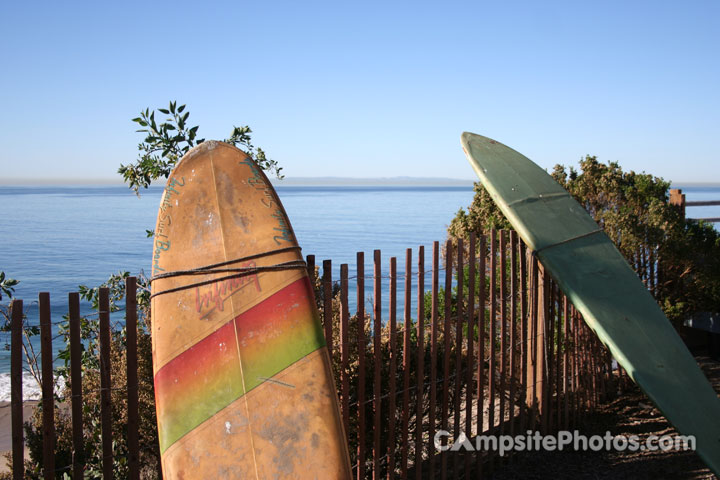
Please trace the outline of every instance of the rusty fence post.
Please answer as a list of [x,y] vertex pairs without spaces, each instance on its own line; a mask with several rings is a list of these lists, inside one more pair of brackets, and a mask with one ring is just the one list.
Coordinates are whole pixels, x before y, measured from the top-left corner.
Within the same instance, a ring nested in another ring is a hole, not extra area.
[[405,266],[404,292],[403,347],[403,396],[402,419],[402,442],[401,465],[401,479],[407,480],[408,463],[409,425],[410,372],[411,364],[411,338],[412,321],[411,317],[412,279],[412,249],[406,249]]
[[83,423],[82,398],[83,393],[82,388],[82,369],[81,360],[82,350],[79,305],[79,295],[76,291],[68,295],[69,308],[70,347],[71,351],[71,373],[70,377],[72,393],[71,410],[72,408],[73,464],[73,478],[83,478],[83,474],[85,461],[84,456]]
[[348,376],[349,354],[349,321],[348,292],[349,288],[348,269],[348,264],[341,264],[340,270],[341,284],[341,311],[340,334],[340,344],[341,366],[340,370],[341,386],[341,406],[343,425],[347,441],[349,441],[350,430],[349,417],[349,380]]
[[[474,390],[473,384],[475,369],[474,346],[475,318],[475,299],[476,267],[476,236],[474,232],[471,232],[469,240],[468,273],[468,298],[467,323],[467,358],[465,412],[465,434],[472,439],[472,402]],[[465,478],[471,478],[471,455],[466,453],[464,456],[464,470]]]
[[41,338],[42,391],[43,435],[43,474],[45,479],[55,479],[55,463],[54,459],[55,441],[54,402],[54,382],[52,336],[51,312],[50,307],[50,296],[48,292],[40,292],[39,297],[39,307]]
[[128,451],[128,479],[139,480],[139,422],[138,379],[137,332],[137,283],[135,277],[128,277],[126,281],[126,354],[127,406],[127,429],[128,435],[127,439]]
[[[422,433],[424,406],[424,339],[425,335],[424,326],[425,319],[424,304],[424,279],[425,257],[424,246],[420,245],[418,249],[418,283],[417,292],[418,297],[417,341],[417,378],[416,433],[415,448],[416,452],[415,465],[416,480],[421,480],[422,476],[423,444]],[[428,447],[429,457],[433,454],[432,450],[433,446]]]
[[388,410],[389,414],[388,433],[388,465],[387,470],[388,474],[388,478],[394,478],[395,468],[396,438],[396,397],[397,393],[396,389],[397,371],[397,332],[396,315],[397,293],[397,261],[396,257],[390,257],[390,264],[389,319],[389,340],[390,344],[389,349],[390,354],[389,379],[389,403]]
[[373,383],[373,412],[374,416],[373,439],[373,478],[377,480],[380,476],[380,459],[382,455],[381,441],[382,419],[382,384],[381,380],[382,370],[381,366],[382,360],[382,297],[381,250],[374,250],[373,267],[373,353],[374,360]]
[[101,394],[101,420],[102,452],[103,456],[102,463],[103,474],[104,478],[112,478],[113,472],[112,430],[111,389],[111,355],[110,314],[109,291],[107,287],[99,288],[99,312],[100,328],[100,366]]
[[323,314],[324,332],[328,353],[331,360],[333,357],[333,328],[332,277],[332,264],[331,260],[323,260],[323,275],[322,279],[323,291]]
[[364,252],[357,252],[356,260],[357,264],[357,301],[356,305],[358,329],[357,330],[358,354],[358,391],[357,395],[358,411],[358,439],[357,470],[357,480],[363,480],[365,477],[365,406],[365,353],[366,349],[365,330],[364,277]]
[[23,405],[22,382],[22,347],[23,337],[22,333],[23,325],[23,300],[13,300],[11,306],[11,413],[12,435],[12,458],[13,480],[23,480],[24,474]]
[[[443,342],[444,351],[443,356],[442,399],[441,402],[441,429],[448,432],[449,402],[450,348],[451,317],[452,269],[452,242],[448,240],[445,247],[446,258],[445,259],[445,284],[443,330],[444,337]],[[441,478],[444,480],[447,475],[447,451],[441,452]],[[447,438],[443,438],[443,445],[447,444]],[[429,447],[433,451],[433,444]]]
[[[464,317],[463,312],[464,294],[463,289],[464,249],[463,240],[460,236],[457,240],[457,261],[455,269],[456,273],[457,285],[455,328],[454,349],[455,347],[455,366],[454,370],[455,374],[454,391],[454,407],[453,430],[454,438],[458,438],[460,433],[460,420],[461,400],[462,378],[462,350],[463,340],[462,325]],[[458,478],[460,453],[456,453],[453,457],[453,465],[452,474],[454,478]]]

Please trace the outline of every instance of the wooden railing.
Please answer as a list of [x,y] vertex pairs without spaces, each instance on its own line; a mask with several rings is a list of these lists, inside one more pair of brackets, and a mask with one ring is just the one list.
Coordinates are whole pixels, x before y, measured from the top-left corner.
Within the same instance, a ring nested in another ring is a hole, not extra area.
[[[670,204],[678,206],[681,210],[684,218],[686,214],[686,207],[711,206],[720,206],[720,200],[704,201],[686,201],[686,195],[682,193],[682,189],[669,189],[670,196],[669,200]],[[696,220],[702,220],[710,222],[720,222],[720,217],[712,217],[698,218],[692,217]]]
[[[403,274],[398,274],[398,260],[393,257],[384,271],[379,250],[374,251],[372,273],[365,275],[363,253],[358,253],[355,278],[348,277],[349,265],[340,265],[340,279],[333,279],[331,260],[323,260],[320,279],[316,279],[315,258],[307,256],[309,274],[319,284],[322,297],[319,307],[334,371],[342,417],[355,478],[478,478],[516,457],[499,457],[495,451],[468,452],[440,451],[435,447],[435,434],[444,429],[457,439],[462,431],[470,439],[478,435],[515,435],[537,430],[544,434],[576,427],[583,416],[615,391],[613,363],[609,353],[514,232],[494,231],[444,244],[444,266],[438,241],[433,246],[427,269],[424,248],[406,249]],[[137,306],[135,278],[128,278],[126,288],[127,384],[115,385],[110,377],[110,310],[107,287],[99,290],[102,455],[103,478],[113,478],[113,442],[126,442],[128,478],[139,479],[138,450]],[[50,479],[65,472],[82,479],[85,459],[83,448],[83,395],[81,379],[78,294],[69,294],[70,369],[73,452],[70,464],[56,465],[55,446],[52,349],[49,294],[41,292],[39,306],[42,343],[43,476]],[[22,425],[22,354],[23,302],[15,299],[12,304],[12,429],[14,478],[22,478],[24,449]],[[112,438],[110,390],[124,389],[127,396],[127,438]],[[357,297],[355,312],[350,311],[348,296],[353,281]],[[372,293],[372,307],[366,310],[366,286]],[[441,436],[441,445],[447,444],[447,436]],[[389,291],[383,292],[383,284],[389,284]]]

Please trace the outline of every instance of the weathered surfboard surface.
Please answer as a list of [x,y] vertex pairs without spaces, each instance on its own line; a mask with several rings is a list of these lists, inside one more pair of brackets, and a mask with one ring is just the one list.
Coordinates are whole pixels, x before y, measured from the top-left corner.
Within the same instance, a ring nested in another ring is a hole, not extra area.
[[[302,266],[286,270],[257,272],[247,276],[225,279],[234,272],[178,276],[153,280],[152,319],[153,358],[157,415],[164,477],[172,479],[227,478],[350,478],[349,460],[325,343],[307,273]],[[154,238],[153,275],[205,267],[276,250],[282,251],[217,267],[221,269],[260,267],[302,260],[290,223],[272,186],[257,165],[239,149],[221,142],[208,141],[188,152],[170,175],[161,202]],[[200,285],[169,293],[157,293],[192,284]]]
[[462,145],[469,160],[484,186],[507,218],[528,246],[535,251],[539,260],[583,316],[586,322],[609,348],[615,358],[675,427],[683,434],[696,436],[698,454],[717,475],[720,470],[720,400],[667,318],[611,241],[581,206],[547,173],[523,155],[496,141],[471,133],[462,133]]

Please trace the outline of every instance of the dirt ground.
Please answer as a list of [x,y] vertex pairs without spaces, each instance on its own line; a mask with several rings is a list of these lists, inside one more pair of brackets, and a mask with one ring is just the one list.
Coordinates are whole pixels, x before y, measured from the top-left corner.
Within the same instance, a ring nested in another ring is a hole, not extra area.
[[[676,479],[716,479],[694,451],[655,451],[619,452],[613,451],[591,452],[566,450],[561,452],[532,452],[517,454],[515,461],[496,470],[493,479]],[[642,441],[650,435],[675,435],[676,431],[636,386],[630,382],[617,398],[586,417],[578,429],[585,436],[602,435],[608,430],[615,435],[638,435]],[[713,385],[716,391],[720,393],[720,363],[704,356],[697,356],[697,361]]]

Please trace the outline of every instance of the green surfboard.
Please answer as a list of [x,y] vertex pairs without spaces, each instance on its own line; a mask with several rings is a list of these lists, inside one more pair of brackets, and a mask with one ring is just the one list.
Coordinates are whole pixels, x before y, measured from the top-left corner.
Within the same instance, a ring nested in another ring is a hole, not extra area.
[[518,152],[492,139],[467,132],[462,134],[462,144],[470,163],[490,195],[527,245],[535,251],[539,260],[615,358],[681,434],[695,437],[697,453],[717,475],[720,470],[720,400],[664,313],[609,238],[584,209],[571,195],[540,167]]

